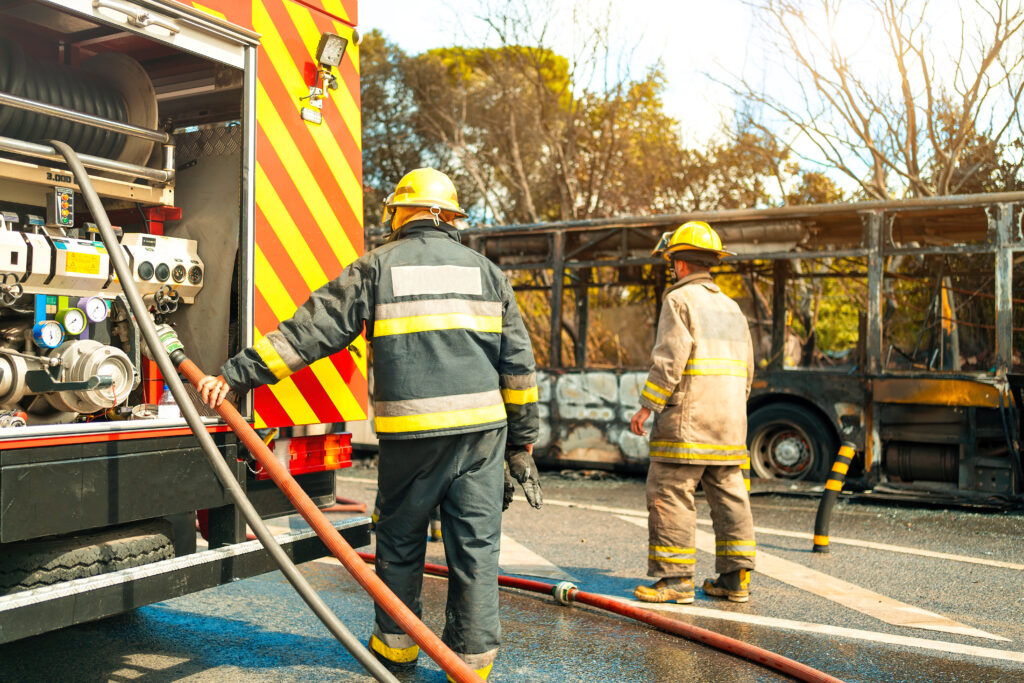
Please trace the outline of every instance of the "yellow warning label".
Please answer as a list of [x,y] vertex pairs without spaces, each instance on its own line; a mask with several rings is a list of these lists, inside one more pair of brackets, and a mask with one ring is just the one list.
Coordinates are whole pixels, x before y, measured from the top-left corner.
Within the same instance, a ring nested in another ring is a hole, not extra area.
[[100,271],[100,258],[99,254],[88,254],[68,251],[66,255],[65,271],[69,273],[74,273],[92,275],[98,275]]

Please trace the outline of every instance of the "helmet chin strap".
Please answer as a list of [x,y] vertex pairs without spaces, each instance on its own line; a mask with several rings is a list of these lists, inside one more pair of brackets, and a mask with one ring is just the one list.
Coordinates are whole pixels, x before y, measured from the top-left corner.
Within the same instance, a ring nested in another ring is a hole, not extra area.
[[434,225],[439,227],[440,219],[440,208],[436,205],[429,207],[429,211],[433,218]]

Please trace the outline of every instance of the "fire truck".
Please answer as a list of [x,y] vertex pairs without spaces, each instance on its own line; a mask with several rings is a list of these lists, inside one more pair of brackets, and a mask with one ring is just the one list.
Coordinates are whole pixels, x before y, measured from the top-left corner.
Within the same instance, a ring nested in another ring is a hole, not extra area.
[[[218,481],[169,395],[156,364],[144,357],[138,325],[80,193],[78,181],[48,141],[61,140],[78,152],[115,228],[138,288],[156,321],[174,326],[193,361],[212,374],[230,356],[261,338],[363,251],[358,56],[355,0],[202,0],[3,0],[0,4],[0,643],[111,615],[270,570],[273,565],[256,541],[246,541],[245,522]],[[333,426],[366,417],[366,346],[362,340],[278,383],[238,398],[240,408],[319,506],[335,503],[335,470],[350,465],[350,437]],[[290,513],[289,505],[215,413],[206,409],[206,426],[260,514],[268,518]],[[299,529],[278,539],[297,563],[326,553],[313,532]],[[338,526],[354,547],[368,543],[368,520],[355,519]]]

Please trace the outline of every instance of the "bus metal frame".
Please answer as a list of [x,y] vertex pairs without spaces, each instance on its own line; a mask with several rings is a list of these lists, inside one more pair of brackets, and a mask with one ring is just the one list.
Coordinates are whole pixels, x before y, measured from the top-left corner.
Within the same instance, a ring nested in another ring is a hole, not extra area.
[[[544,462],[577,467],[643,469],[647,462],[622,433],[637,403],[623,376],[646,371],[645,367],[596,367],[586,359],[590,292],[596,288],[628,285],[648,288],[657,311],[670,278],[664,261],[649,254],[663,232],[690,220],[706,220],[719,231],[726,246],[739,254],[724,260],[723,269],[741,269],[755,262],[772,266],[776,302],[782,300],[796,260],[846,257],[862,259],[866,266],[867,307],[861,324],[855,369],[843,371],[788,368],[784,353],[787,318],[785,305],[771,308],[769,362],[757,371],[748,407],[751,414],[768,405],[786,403],[803,407],[827,424],[836,440],[853,440],[863,458],[850,484],[888,494],[911,494],[936,499],[1019,501],[1022,490],[1021,457],[1016,435],[1021,432],[1020,393],[1013,365],[1013,261],[1024,248],[1021,222],[1024,211],[1024,191],[857,203],[693,212],[681,214],[484,227],[462,231],[463,242],[483,253],[515,278],[517,291],[543,291],[549,298],[552,323],[547,344],[541,392],[548,442],[538,449]],[[885,262],[891,257],[961,256],[991,254],[995,318],[993,369],[987,372],[897,370],[889,367],[883,341]],[[596,373],[618,377],[619,391],[588,398],[590,409],[566,409],[565,401],[573,399]],[[985,439],[1005,439],[1007,451],[996,458],[977,447]],[[895,442],[913,448],[887,458],[884,450]],[[935,468],[944,470],[944,482],[925,479]],[[583,428],[594,432],[601,434],[589,441],[577,437]],[[559,383],[575,376],[573,388],[564,390]],[[897,459],[908,468],[900,476]],[[834,453],[826,454],[826,473]],[[595,400],[610,410],[597,411]],[[568,303],[566,289],[576,293]]]

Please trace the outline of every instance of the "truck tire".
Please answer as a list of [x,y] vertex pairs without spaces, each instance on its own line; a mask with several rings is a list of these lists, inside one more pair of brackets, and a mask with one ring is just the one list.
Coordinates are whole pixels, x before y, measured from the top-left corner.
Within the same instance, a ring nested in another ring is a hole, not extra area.
[[17,592],[65,581],[107,573],[171,558],[174,554],[172,524],[161,519],[91,533],[86,533],[44,540],[0,545],[0,595]]
[[752,476],[769,479],[802,480],[818,482],[826,479],[838,448],[838,441],[832,429],[816,414],[809,409],[793,403],[778,402],[762,406],[748,416],[748,446],[750,450]]

